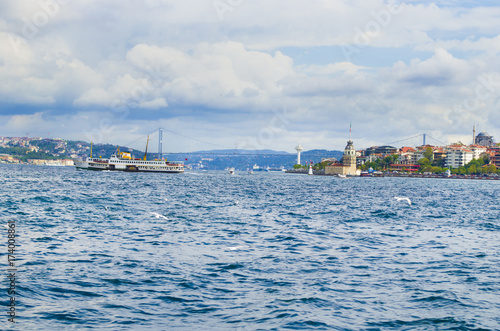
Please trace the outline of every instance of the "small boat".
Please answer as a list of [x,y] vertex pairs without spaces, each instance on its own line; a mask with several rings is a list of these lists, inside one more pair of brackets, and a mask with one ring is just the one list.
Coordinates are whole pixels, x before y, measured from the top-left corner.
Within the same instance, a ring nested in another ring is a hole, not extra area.
[[230,169],[229,167],[229,174],[231,174],[231,175],[235,173],[235,168],[231,167]]
[[250,170],[246,169],[248,170],[248,174],[254,174],[253,170]]
[[256,163],[253,167],[253,171],[261,171],[260,165],[259,167]]
[[337,176],[340,178],[347,178],[347,176],[343,174],[338,174]]

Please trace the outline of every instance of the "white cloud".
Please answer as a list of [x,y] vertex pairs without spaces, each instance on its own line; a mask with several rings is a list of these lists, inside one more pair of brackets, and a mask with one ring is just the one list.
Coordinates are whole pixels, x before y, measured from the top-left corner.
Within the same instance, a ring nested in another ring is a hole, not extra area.
[[462,83],[470,77],[470,68],[467,62],[456,58],[444,49],[438,48],[430,59],[425,60],[415,59],[408,66],[401,62],[396,63],[391,71],[391,75],[397,79],[397,82],[401,82],[424,86],[454,85],[458,83]]
[[[108,139],[123,139],[123,132],[130,132],[130,137],[142,134],[138,122],[145,132],[162,121],[167,125],[178,125],[200,138],[216,131],[214,140],[220,143],[250,139],[266,128],[276,109],[289,108],[290,121],[268,146],[291,150],[298,140],[323,147],[344,148],[345,124],[352,120],[362,133],[361,143],[388,141],[392,137],[432,130],[445,136],[467,128],[472,121],[491,126],[490,133],[500,128],[493,120],[499,104],[500,88],[497,83],[500,70],[499,49],[500,7],[492,5],[486,8],[469,3],[459,6],[451,2],[408,2],[392,10],[386,1],[297,0],[266,2],[261,0],[233,2],[221,17],[212,2],[157,0],[138,2],[79,0],[46,9],[36,0],[2,2],[0,24],[0,83],[1,112],[12,125],[1,129],[24,131],[40,121],[40,130],[52,127],[70,138],[84,137],[83,131],[101,127],[100,121],[111,121],[113,125],[104,125]],[[493,75],[493,86],[487,98],[477,98],[478,79],[484,75]],[[355,47],[356,56],[352,63],[340,55],[342,47]],[[454,106],[467,104],[459,114],[450,110]],[[69,122],[65,127],[57,126],[57,120]],[[294,56],[292,45],[304,57]]]

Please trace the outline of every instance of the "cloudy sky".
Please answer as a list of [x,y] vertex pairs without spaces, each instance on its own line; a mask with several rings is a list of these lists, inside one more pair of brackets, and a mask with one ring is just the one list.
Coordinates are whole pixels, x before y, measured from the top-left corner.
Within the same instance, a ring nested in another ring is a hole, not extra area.
[[497,1],[457,1],[307,0],[128,0],[22,0],[3,0],[0,5],[0,136],[38,136],[142,146],[146,135],[160,127],[173,132],[167,132],[167,147],[171,152],[221,148],[272,149],[292,152],[298,141],[307,149],[344,149],[352,122],[352,136],[356,149],[391,143],[398,146],[416,144],[418,139],[399,141],[424,133],[429,135],[428,143],[472,142],[472,124],[500,139],[500,6]]

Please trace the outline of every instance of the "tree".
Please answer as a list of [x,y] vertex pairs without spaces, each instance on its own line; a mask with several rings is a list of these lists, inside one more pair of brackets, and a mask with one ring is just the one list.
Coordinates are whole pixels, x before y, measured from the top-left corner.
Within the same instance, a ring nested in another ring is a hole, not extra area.
[[434,157],[433,151],[431,147],[427,147],[423,154],[424,158],[426,158],[430,161],[432,161],[434,159],[433,155]]
[[436,158],[432,161],[432,165],[435,166],[441,167],[444,168],[445,166],[445,158]]
[[320,162],[313,165],[313,169],[316,170],[324,170],[325,168],[329,163],[330,162],[326,161],[324,162]]
[[417,163],[423,166],[431,165],[430,164],[430,162],[428,158],[424,157],[424,158],[419,159]]
[[399,158],[399,154],[393,154],[392,157],[392,163],[394,164],[398,162]]

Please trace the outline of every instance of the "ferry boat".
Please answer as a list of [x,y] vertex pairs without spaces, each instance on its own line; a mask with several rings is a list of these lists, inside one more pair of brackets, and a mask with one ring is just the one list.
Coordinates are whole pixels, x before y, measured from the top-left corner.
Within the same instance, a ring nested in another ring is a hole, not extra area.
[[92,157],[92,143],[91,146],[90,157],[88,157],[83,161],[74,160],[76,169],[95,170],[121,171],[138,172],[151,172],[174,173],[184,173],[184,166],[183,161],[167,161],[166,159],[158,160],[147,160],[147,144],[146,147],[146,152],[143,158],[133,158],[129,152],[120,152],[119,147],[117,150],[110,158],[98,158]]
[[254,171],[268,171],[268,169],[263,167],[261,167],[256,164],[252,167],[253,172]]
[[279,168],[275,168],[269,167],[268,166],[267,171],[276,171],[280,172],[279,171],[283,172],[287,170],[282,166]]

